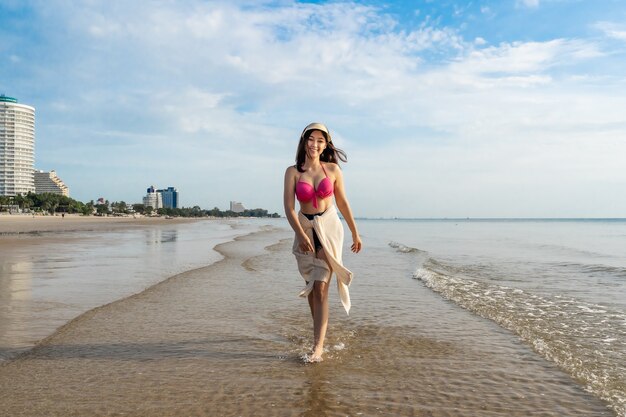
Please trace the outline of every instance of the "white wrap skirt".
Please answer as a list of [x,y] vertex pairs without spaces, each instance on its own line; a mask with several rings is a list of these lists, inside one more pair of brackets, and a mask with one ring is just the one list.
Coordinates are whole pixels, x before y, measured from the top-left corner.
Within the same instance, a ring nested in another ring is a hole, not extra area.
[[344,231],[343,226],[338,216],[336,207],[332,205],[322,215],[317,215],[310,221],[301,211],[298,217],[301,225],[312,243],[314,242],[313,233],[314,231],[325,252],[328,263],[316,257],[314,252],[301,252],[298,246],[298,240],[294,238],[293,252],[296,258],[299,271],[305,281],[306,285],[299,295],[305,298],[312,291],[315,280],[329,283],[332,273],[336,273],[337,281],[337,287],[341,302],[347,314],[351,306],[348,288],[353,278],[353,273],[342,265],[342,254]]

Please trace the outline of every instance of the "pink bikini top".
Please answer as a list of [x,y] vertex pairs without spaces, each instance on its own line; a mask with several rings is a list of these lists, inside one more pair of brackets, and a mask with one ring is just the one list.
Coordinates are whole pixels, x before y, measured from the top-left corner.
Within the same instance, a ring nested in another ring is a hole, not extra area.
[[297,182],[295,191],[297,199],[301,202],[307,202],[313,199],[313,207],[317,209],[317,198],[323,199],[332,196],[334,191],[333,185],[326,172],[322,164],[322,168],[326,177],[320,181],[316,190],[313,185],[303,181],[299,181]]

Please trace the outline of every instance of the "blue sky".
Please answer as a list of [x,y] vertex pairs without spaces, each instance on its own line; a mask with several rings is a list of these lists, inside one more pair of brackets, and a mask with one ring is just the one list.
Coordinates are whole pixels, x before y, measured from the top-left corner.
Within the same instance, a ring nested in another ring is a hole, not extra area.
[[285,168],[293,162],[300,129],[313,120],[325,122],[350,160],[343,167],[348,194],[356,216],[375,217],[622,217],[626,216],[626,26],[626,6],[620,1],[517,0],[489,1],[368,1],[358,2],[102,0],[75,2],[56,0],[3,0],[0,4],[0,92],[36,108],[36,169],[55,170],[70,187],[72,197],[85,201],[102,197],[112,201],[140,202],[147,186],[179,188],[183,205],[227,208],[230,199],[282,213],[282,181]]

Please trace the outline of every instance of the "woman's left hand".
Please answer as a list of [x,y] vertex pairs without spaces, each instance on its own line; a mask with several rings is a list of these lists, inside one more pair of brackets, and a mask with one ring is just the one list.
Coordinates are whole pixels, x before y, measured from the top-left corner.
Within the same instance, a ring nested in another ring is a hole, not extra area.
[[360,252],[360,251],[362,247],[362,243],[359,235],[357,234],[358,235],[353,235],[353,243],[351,246],[351,248],[352,252],[356,253]]

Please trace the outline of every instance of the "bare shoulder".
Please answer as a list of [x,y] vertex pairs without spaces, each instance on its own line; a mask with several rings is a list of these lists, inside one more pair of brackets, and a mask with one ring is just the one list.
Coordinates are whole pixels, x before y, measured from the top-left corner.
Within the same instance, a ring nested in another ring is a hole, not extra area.
[[324,167],[328,173],[329,173],[336,177],[341,175],[341,170],[338,164],[331,162],[326,162],[325,164],[324,162]]
[[285,184],[291,183],[295,184],[300,176],[301,175],[298,171],[296,167],[297,166],[290,166],[286,169],[284,178]]
[[338,164],[337,164],[333,162],[324,162],[324,165],[323,165],[326,170],[333,173],[340,172],[341,170]]
[[285,174],[287,176],[293,176],[297,175],[298,172],[296,166],[294,165],[287,167]]

